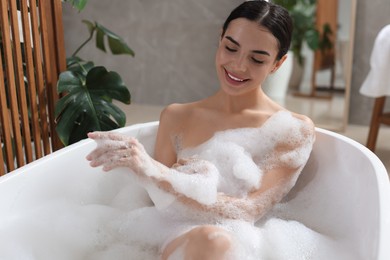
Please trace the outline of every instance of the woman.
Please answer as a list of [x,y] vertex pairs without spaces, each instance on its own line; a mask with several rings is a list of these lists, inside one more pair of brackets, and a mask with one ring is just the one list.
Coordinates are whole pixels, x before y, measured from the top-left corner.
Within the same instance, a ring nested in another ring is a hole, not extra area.
[[122,136],[112,133],[91,132],[88,136],[98,142],[98,147],[87,157],[93,167],[102,166],[106,172],[116,167],[127,167],[142,180],[146,187],[154,186],[175,197],[175,201],[202,221],[193,226],[185,228],[173,237],[169,238],[162,247],[161,257],[165,260],[178,254],[185,259],[218,259],[237,258],[237,254],[251,254],[250,250],[233,230],[234,224],[220,225],[216,223],[232,223],[237,220],[252,224],[259,219],[292,188],[308,158],[314,141],[314,127],[312,121],[307,117],[289,112],[267,97],[260,87],[268,75],[275,72],[285,61],[291,40],[292,22],[288,12],[281,7],[265,1],[246,1],[233,10],[223,26],[215,61],[220,88],[214,95],[196,102],[185,104],[172,104],[165,108],[161,114],[153,160],[145,151],[142,145],[134,138]]

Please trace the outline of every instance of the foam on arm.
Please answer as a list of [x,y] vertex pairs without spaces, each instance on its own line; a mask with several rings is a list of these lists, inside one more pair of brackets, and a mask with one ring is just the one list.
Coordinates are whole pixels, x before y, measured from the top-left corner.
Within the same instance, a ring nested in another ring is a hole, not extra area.
[[[213,212],[227,218],[242,219],[249,221],[255,221],[262,217],[273,205],[281,200],[291,189],[295,184],[310,155],[315,138],[314,133],[314,127],[309,119],[299,119],[290,117],[289,123],[289,127],[284,127],[273,136],[275,143],[273,148],[258,165],[262,170],[263,174],[260,187],[252,189],[246,196],[238,198],[224,194],[219,194],[217,202],[204,208],[204,211]],[[276,131],[272,131],[268,133],[273,133]]]
[[147,190],[156,207],[161,209],[168,206],[177,199],[182,200],[190,200],[197,203],[205,205],[210,205],[216,202],[217,198],[217,192],[219,176],[219,173],[212,163],[202,160],[192,160],[191,163],[173,168],[169,168],[162,164],[154,160],[152,164],[143,169],[149,181],[143,182],[143,185]]

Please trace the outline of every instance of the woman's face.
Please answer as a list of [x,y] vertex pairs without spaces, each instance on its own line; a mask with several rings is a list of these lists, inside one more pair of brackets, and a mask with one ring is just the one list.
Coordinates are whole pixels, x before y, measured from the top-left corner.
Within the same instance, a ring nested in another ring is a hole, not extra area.
[[274,72],[283,62],[286,56],[277,62],[276,58],[278,53],[278,40],[265,28],[260,26],[255,22],[250,21],[244,18],[239,18],[230,22],[229,26],[220,41],[216,56],[216,68],[221,87],[225,92],[231,95],[237,95],[244,94],[259,88],[269,73]]

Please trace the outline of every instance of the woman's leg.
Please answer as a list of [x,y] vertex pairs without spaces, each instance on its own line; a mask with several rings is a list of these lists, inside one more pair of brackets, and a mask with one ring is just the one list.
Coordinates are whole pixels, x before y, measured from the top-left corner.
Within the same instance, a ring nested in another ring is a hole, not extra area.
[[191,230],[170,242],[164,249],[162,255],[162,259],[165,260],[170,259],[168,258],[180,248],[183,252],[183,260],[191,259],[214,260],[222,260],[226,259],[226,255],[227,251],[231,248],[232,239],[230,234],[225,230],[221,228],[213,226],[200,226]]

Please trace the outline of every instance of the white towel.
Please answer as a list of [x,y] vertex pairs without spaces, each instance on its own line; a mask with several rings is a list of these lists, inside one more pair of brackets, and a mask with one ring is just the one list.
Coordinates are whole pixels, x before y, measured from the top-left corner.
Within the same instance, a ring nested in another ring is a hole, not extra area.
[[378,34],[374,44],[370,60],[370,64],[371,68],[367,76],[360,89],[360,94],[375,98],[383,96],[390,96],[390,24],[381,29],[381,30]]

